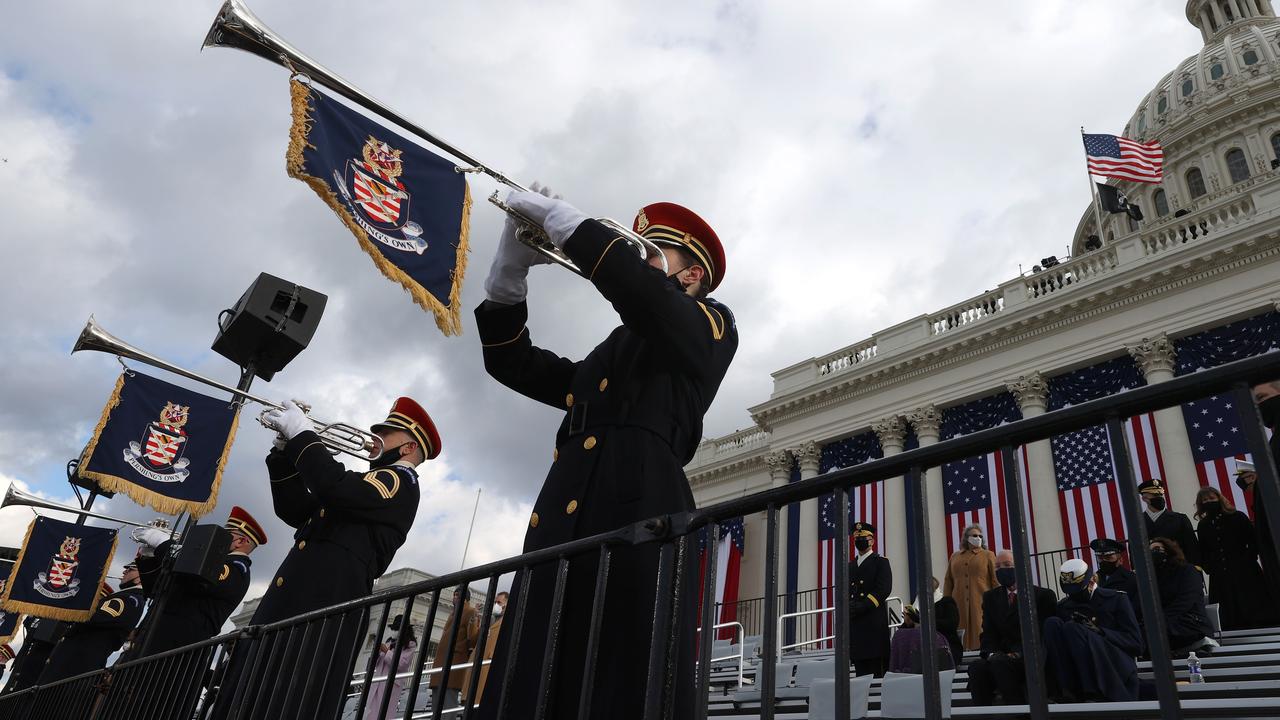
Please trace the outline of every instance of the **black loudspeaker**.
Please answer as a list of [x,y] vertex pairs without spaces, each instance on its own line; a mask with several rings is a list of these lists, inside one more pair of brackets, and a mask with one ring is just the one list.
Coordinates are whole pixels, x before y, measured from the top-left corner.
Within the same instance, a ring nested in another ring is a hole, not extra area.
[[231,533],[224,526],[209,524],[207,525],[196,525],[190,529],[180,551],[175,558],[172,573],[199,576],[214,583],[218,580],[231,544]]
[[64,633],[71,628],[72,624],[46,618],[37,618],[33,616],[30,623],[27,627],[26,639],[51,644],[57,643]]
[[256,376],[269,382],[275,373],[282,369],[308,345],[321,319],[327,300],[325,295],[262,272],[232,309],[226,310],[219,316],[219,333],[212,346],[213,350],[241,367],[252,367]]

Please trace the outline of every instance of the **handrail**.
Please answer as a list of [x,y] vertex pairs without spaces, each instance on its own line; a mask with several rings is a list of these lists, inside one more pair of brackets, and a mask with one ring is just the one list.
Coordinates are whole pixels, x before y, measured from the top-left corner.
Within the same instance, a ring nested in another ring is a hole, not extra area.
[[[781,614],[778,619],[778,637],[782,636],[784,622],[789,619],[810,615],[830,613],[834,613],[835,607],[822,607],[814,609]],[[777,661],[781,662],[785,650],[826,642],[834,639],[834,634],[824,637],[792,643],[779,645],[777,653]],[[903,602],[899,596],[891,596],[886,599],[886,606],[896,601],[899,607],[898,619],[889,623],[890,628],[901,627]]]
[[[737,642],[732,643],[739,648],[736,654],[722,657],[715,657],[711,658],[712,663],[724,660],[737,659],[738,663],[738,679],[737,686],[739,690],[742,689],[744,682],[744,662],[743,641],[745,637],[745,630],[742,624],[736,621],[713,625],[713,631],[726,627],[736,627],[735,637]],[[699,627],[695,631],[701,633],[703,628]],[[716,638],[712,638],[713,643]]]

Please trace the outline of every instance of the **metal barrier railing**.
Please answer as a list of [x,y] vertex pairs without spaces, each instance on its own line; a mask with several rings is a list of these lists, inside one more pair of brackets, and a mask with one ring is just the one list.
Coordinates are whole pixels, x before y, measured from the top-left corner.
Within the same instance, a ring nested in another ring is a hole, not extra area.
[[[486,716],[546,718],[550,712],[591,717],[611,561],[616,553],[648,546],[654,560],[652,615],[610,618],[610,629],[627,622],[647,636],[645,669],[632,685],[608,688],[612,704],[620,690],[634,691],[639,702],[620,711],[647,720],[673,717],[706,719],[713,642],[693,643],[697,592],[690,580],[698,567],[690,536],[704,528],[715,534],[721,523],[752,513],[764,512],[764,598],[779,595],[779,518],[785,506],[835,493],[835,537],[849,537],[850,488],[884,480],[906,482],[910,547],[917,558],[931,558],[928,504],[924,470],[997,450],[1008,478],[1019,479],[1016,447],[1104,423],[1114,438],[1124,438],[1123,419],[1230,390],[1243,419],[1241,431],[1255,459],[1262,502],[1280,508],[1280,484],[1249,386],[1280,377],[1280,353],[1268,353],[930,445],[691,511],[660,516],[603,533],[395,589],[94,672],[0,696],[0,719],[168,720],[193,717],[197,707],[215,720],[251,718],[336,720],[342,715],[365,718],[375,661],[371,652],[354,707],[342,706],[363,635],[372,616],[375,648],[386,636],[393,602],[409,618],[415,602],[429,603],[424,627],[433,627],[442,592],[461,591],[471,582],[488,582],[477,643],[488,640],[493,599],[501,575],[516,575],[501,634],[513,646],[526,641],[542,648],[542,664],[521,668],[523,682],[537,681],[533,706],[511,706],[516,665],[494,659],[482,704]],[[1132,558],[1161,718],[1171,720],[1182,717],[1150,555],[1136,552]],[[1035,720],[1049,718],[1036,604],[1018,603],[1029,716]],[[849,718],[849,602],[847,592],[836,592],[833,612],[834,717]],[[1123,441],[1110,444],[1115,487],[1134,548],[1148,542],[1128,449]],[[1023,482],[1004,483],[1019,587],[1033,585]],[[575,588],[594,587],[589,609],[582,603],[571,610],[586,621],[573,654],[561,653],[566,591],[573,564]],[[937,657],[921,653],[925,715],[930,720],[942,717]],[[763,662],[758,675],[761,720],[772,720],[775,713],[776,663]],[[778,657],[778,607],[765,602],[761,657]],[[707,544],[700,597],[715,597],[717,543]],[[529,594],[520,589],[532,580],[544,583],[550,602],[545,614],[529,616]],[[836,542],[833,586],[848,588],[849,543]],[[416,716],[412,709],[427,667],[415,660],[403,719]],[[480,672],[464,683],[461,718],[474,715]],[[922,636],[931,638],[937,629],[932,602],[919,607]],[[924,561],[915,566],[916,587],[930,587],[931,567]],[[702,605],[701,627],[713,627],[714,602]],[[439,677],[446,688],[455,667],[448,652]],[[391,694],[385,692],[371,715],[386,718]],[[696,686],[678,702],[674,688],[687,680]],[[1280,523],[1271,524],[1271,541],[1280,547]],[[449,649],[458,647],[458,622],[447,639]],[[403,649],[397,646],[390,666],[398,667]],[[432,707],[432,720],[443,717],[443,707]]]
[[[735,622],[721,623],[713,626],[713,631],[728,627],[735,627],[735,641],[730,645],[738,648],[736,654],[720,657],[712,657],[710,661],[713,665],[719,661],[737,659],[737,686],[739,690],[743,687],[745,674],[744,668],[745,660],[743,641],[745,637],[743,625],[739,622]],[[698,627],[697,632],[701,633],[702,628]],[[719,635],[714,631],[712,635]]]
[[[804,640],[779,645],[776,659],[780,662],[785,651],[812,645],[827,644],[835,639],[835,633],[826,636]],[[809,610],[782,614],[778,619],[778,635],[782,636],[784,623],[793,618],[805,617],[811,615],[821,615],[835,612],[835,607],[825,607]],[[903,602],[899,596],[891,596],[886,599],[886,606],[896,602],[899,612],[893,613],[890,609],[888,627],[893,628],[900,627],[903,622]]]

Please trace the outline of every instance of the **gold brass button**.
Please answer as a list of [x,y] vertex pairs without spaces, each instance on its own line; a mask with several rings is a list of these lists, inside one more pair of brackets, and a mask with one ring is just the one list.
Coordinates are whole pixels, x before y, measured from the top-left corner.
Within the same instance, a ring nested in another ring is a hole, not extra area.
[[324,518],[325,516],[325,512],[326,512],[324,508],[321,508],[319,512],[319,517]]
[[553,451],[553,462],[557,461],[558,459],[558,448],[554,450]]
[[601,392],[605,390],[608,385],[608,378],[603,378],[600,382],[598,387]]
[[283,577],[277,577],[277,578],[275,583],[277,587],[281,587],[282,586],[284,581]]
[[306,541],[305,540],[298,542],[297,549],[301,550],[305,549],[306,545]]
[[583,446],[586,450],[590,450],[594,448],[597,444],[597,440],[594,436],[590,436],[584,440]]
[[574,402],[574,397],[572,393],[567,393],[565,400],[566,407],[572,407]]
[[535,512],[531,514],[530,522],[530,526],[536,528],[539,522],[539,515]]
[[566,507],[566,514],[573,514],[578,507],[578,502],[575,500],[571,500]]

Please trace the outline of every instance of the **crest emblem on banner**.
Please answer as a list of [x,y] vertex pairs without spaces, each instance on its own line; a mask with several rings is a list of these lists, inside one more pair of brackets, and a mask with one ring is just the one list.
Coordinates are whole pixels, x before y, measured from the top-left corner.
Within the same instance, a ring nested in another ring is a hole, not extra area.
[[60,545],[58,553],[52,557],[47,571],[37,574],[37,579],[33,586],[36,591],[48,598],[57,599],[73,597],[79,592],[80,580],[74,576],[80,563],[78,559],[82,539],[67,535]]
[[[427,242],[422,237],[423,231],[420,225],[408,219],[411,196],[399,178],[404,170],[401,151],[370,135],[365,141],[361,151],[362,158],[350,158],[346,164],[346,179],[340,178],[334,171],[334,181],[359,222],[374,239],[394,249],[421,255],[427,248]],[[387,234],[398,231],[400,238]]]
[[182,455],[188,438],[184,428],[190,417],[190,407],[168,401],[157,419],[147,424],[141,442],[131,442],[125,452],[125,460],[136,468],[145,467],[151,471],[152,480],[156,474],[165,476],[163,481],[180,482],[186,478],[189,472],[185,469],[189,463]]

